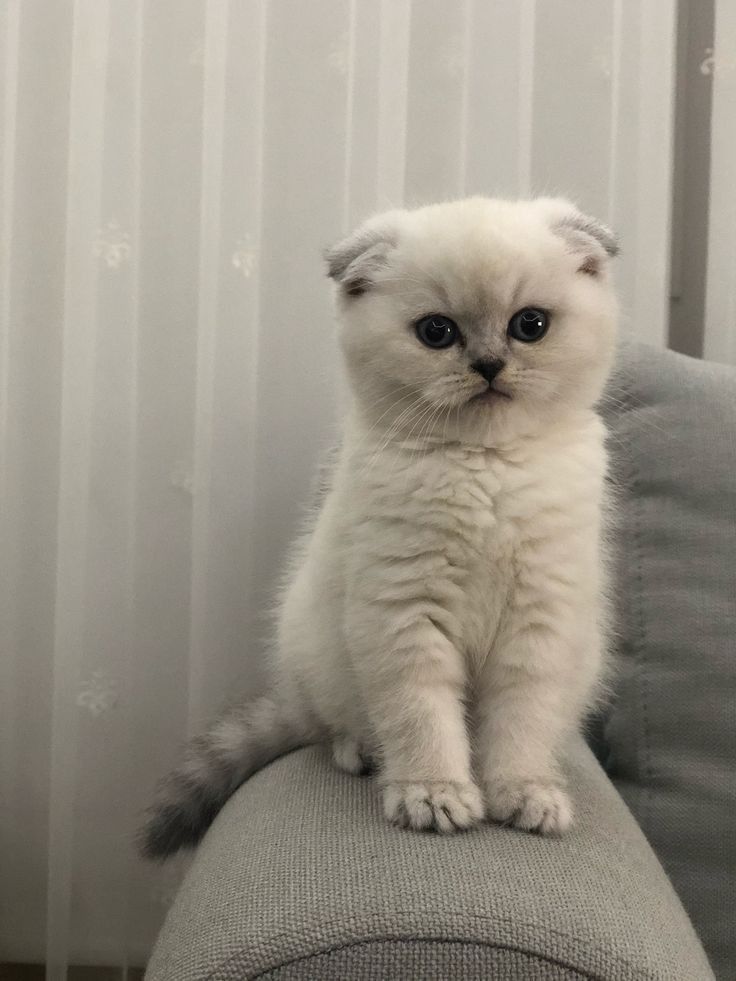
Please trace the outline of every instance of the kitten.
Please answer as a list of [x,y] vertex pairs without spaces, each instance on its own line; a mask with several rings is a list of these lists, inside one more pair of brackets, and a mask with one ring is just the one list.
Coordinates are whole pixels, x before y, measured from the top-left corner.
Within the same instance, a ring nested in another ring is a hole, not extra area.
[[233,711],[191,746],[186,762],[165,781],[141,839],[146,855],[162,857],[198,841],[228,796],[257,768],[294,746],[330,739],[336,765],[355,774],[377,763],[386,817],[400,826],[449,832],[467,828],[486,816],[531,832],[564,833],[573,811],[558,765],[564,742],[594,702],[604,667],[606,612],[601,533],[602,496],[606,463],[603,425],[593,409],[608,376],[615,345],[616,305],[606,266],[618,249],[610,231],[563,200],[503,201],[477,198],[377,216],[327,254],[329,274],[336,282],[340,339],[353,395],[342,444],[314,525],[298,544],[279,608],[273,692]]

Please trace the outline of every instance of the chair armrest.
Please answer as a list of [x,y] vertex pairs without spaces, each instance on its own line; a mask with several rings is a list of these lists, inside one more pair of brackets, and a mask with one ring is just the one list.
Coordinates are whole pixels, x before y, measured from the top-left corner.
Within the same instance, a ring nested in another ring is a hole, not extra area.
[[491,825],[449,837],[394,829],[382,817],[374,782],[337,772],[323,748],[309,747],[283,757],[250,779],[226,805],[199,849],[160,936],[146,975],[148,981],[238,981],[245,979],[339,979],[343,981],[473,978],[570,979],[593,978],[609,981],[712,981],[713,974],[684,910],[637,824],[583,741],[570,747],[567,774],[577,814],[575,828],[562,839],[543,838]]

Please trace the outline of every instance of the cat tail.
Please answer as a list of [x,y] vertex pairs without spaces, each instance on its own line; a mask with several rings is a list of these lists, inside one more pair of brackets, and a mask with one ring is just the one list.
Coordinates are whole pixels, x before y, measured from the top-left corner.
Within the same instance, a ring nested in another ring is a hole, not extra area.
[[145,822],[138,835],[139,848],[144,858],[165,859],[183,848],[192,848],[199,842],[221,808],[238,787],[256,771],[279,756],[310,741],[307,726],[300,722],[295,711],[274,697],[264,696],[249,701],[232,709],[203,735],[191,740],[182,764],[161,782]]

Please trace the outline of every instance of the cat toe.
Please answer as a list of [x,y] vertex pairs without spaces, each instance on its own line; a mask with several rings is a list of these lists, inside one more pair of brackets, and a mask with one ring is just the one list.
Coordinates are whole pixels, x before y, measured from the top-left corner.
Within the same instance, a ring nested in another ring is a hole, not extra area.
[[548,781],[523,780],[494,782],[487,784],[487,795],[488,815],[494,821],[512,826],[525,831],[549,835],[559,835],[568,830],[572,822],[572,808],[570,800],[565,790],[555,783]]
[[391,782],[384,787],[383,794],[384,809],[387,819],[400,827],[449,833],[466,830],[483,818],[484,811],[482,797],[477,787],[469,783],[439,782]]

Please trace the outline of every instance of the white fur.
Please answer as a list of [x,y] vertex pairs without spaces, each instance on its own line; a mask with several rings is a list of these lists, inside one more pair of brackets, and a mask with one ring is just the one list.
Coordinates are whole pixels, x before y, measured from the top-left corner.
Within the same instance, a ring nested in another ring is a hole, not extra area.
[[[559,752],[596,697],[604,659],[606,622],[601,549],[601,509],[606,462],[603,427],[593,408],[609,371],[615,340],[616,307],[606,268],[609,249],[595,233],[596,226],[564,201],[509,202],[475,199],[379,216],[331,253],[340,331],[353,399],[329,491],[309,533],[299,542],[281,605],[278,624],[277,689],[303,732],[334,739],[336,762],[355,773],[366,753],[378,760],[387,816],[399,824],[447,831],[466,827],[486,813],[494,819],[541,832],[564,832],[572,813],[559,771]],[[420,344],[411,325],[430,312],[454,318],[467,343],[437,352]],[[551,310],[550,332],[536,344],[521,344],[505,334],[511,314],[528,305]],[[488,387],[469,364],[481,357],[503,358],[507,364],[496,380],[504,396],[469,401]],[[357,281],[366,287],[362,295],[347,295]]]

